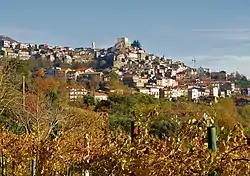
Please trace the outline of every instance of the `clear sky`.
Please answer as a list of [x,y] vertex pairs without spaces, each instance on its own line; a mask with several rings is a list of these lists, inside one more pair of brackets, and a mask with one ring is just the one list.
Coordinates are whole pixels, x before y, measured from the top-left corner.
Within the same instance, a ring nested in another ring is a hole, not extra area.
[[250,0],[125,0],[44,0],[40,1],[34,0],[0,0],[1,14],[0,35],[6,35],[23,42],[44,43],[55,45],[64,45],[74,47],[89,46],[93,40],[100,47],[106,47],[114,44],[117,37],[121,37],[125,36],[132,40],[138,39],[146,50],[152,53],[183,61],[187,64],[192,65],[191,58],[196,57],[197,61],[196,65],[221,70],[234,71],[238,70],[250,77]]

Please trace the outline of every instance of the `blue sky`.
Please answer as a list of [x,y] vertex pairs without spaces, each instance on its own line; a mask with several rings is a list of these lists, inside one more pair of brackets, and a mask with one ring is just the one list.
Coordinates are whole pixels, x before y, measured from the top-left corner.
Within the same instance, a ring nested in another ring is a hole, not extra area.
[[181,60],[191,65],[193,56],[197,59],[197,66],[210,67],[214,70],[240,71],[250,77],[250,70],[248,66],[250,63],[250,0],[211,0],[207,1],[197,0],[136,0],[138,1],[130,0],[123,1],[117,0],[96,0],[92,1],[82,0],[45,0],[41,1],[31,0],[1,0],[1,16],[0,35],[6,35],[23,42],[44,43],[48,43],[54,45],[63,45],[75,47],[86,46],[90,46],[91,42],[95,41],[97,46],[101,47],[105,47],[113,45],[118,37],[126,36],[131,40],[138,39],[146,50],[152,53],[169,57],[177,60]]

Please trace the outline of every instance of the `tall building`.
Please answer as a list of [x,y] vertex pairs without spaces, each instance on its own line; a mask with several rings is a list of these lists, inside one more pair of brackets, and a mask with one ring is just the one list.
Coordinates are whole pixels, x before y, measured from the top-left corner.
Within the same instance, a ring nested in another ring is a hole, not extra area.
[[119,49],[124,48],[129,48],[130,47],[130,43],[128,38],[124,37],[120,38],[118,38],[117,41],[116,45],[115,43],[115,48]]
[[92,49],[95,49],[96,47],[96,46],[95,42],[92,42]]

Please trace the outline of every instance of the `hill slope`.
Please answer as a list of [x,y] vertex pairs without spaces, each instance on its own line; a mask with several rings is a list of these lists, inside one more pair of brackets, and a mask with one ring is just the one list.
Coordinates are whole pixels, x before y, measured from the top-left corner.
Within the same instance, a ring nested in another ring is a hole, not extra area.
[[11,42],[11,43],[15,42],[19,43],[19,42],[7,36],[1,35],[0,36],[0,40],[6,40]]

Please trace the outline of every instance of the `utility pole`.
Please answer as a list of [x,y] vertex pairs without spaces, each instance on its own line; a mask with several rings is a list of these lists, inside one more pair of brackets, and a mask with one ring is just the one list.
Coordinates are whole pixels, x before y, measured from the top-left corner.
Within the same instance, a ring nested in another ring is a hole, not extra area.
[[[22,89],[23,97],[23,107],[25,113],[26,110],[26,95],[25,88],[26,84],[25,81],[25,77],[23,74],[22,81],[22,87],[23,91]],[[27,112],[26,121],[26,129],[29,134],[30,134],[30,127],[28,119],[28,114]]]
[[25,110],[25,76],[23,75],[22,83],[22,87],[23,99],[23,107]]
[[196,59],[195,56],[192,60],[192,61],[194,64],[194,69],[196,66]]

